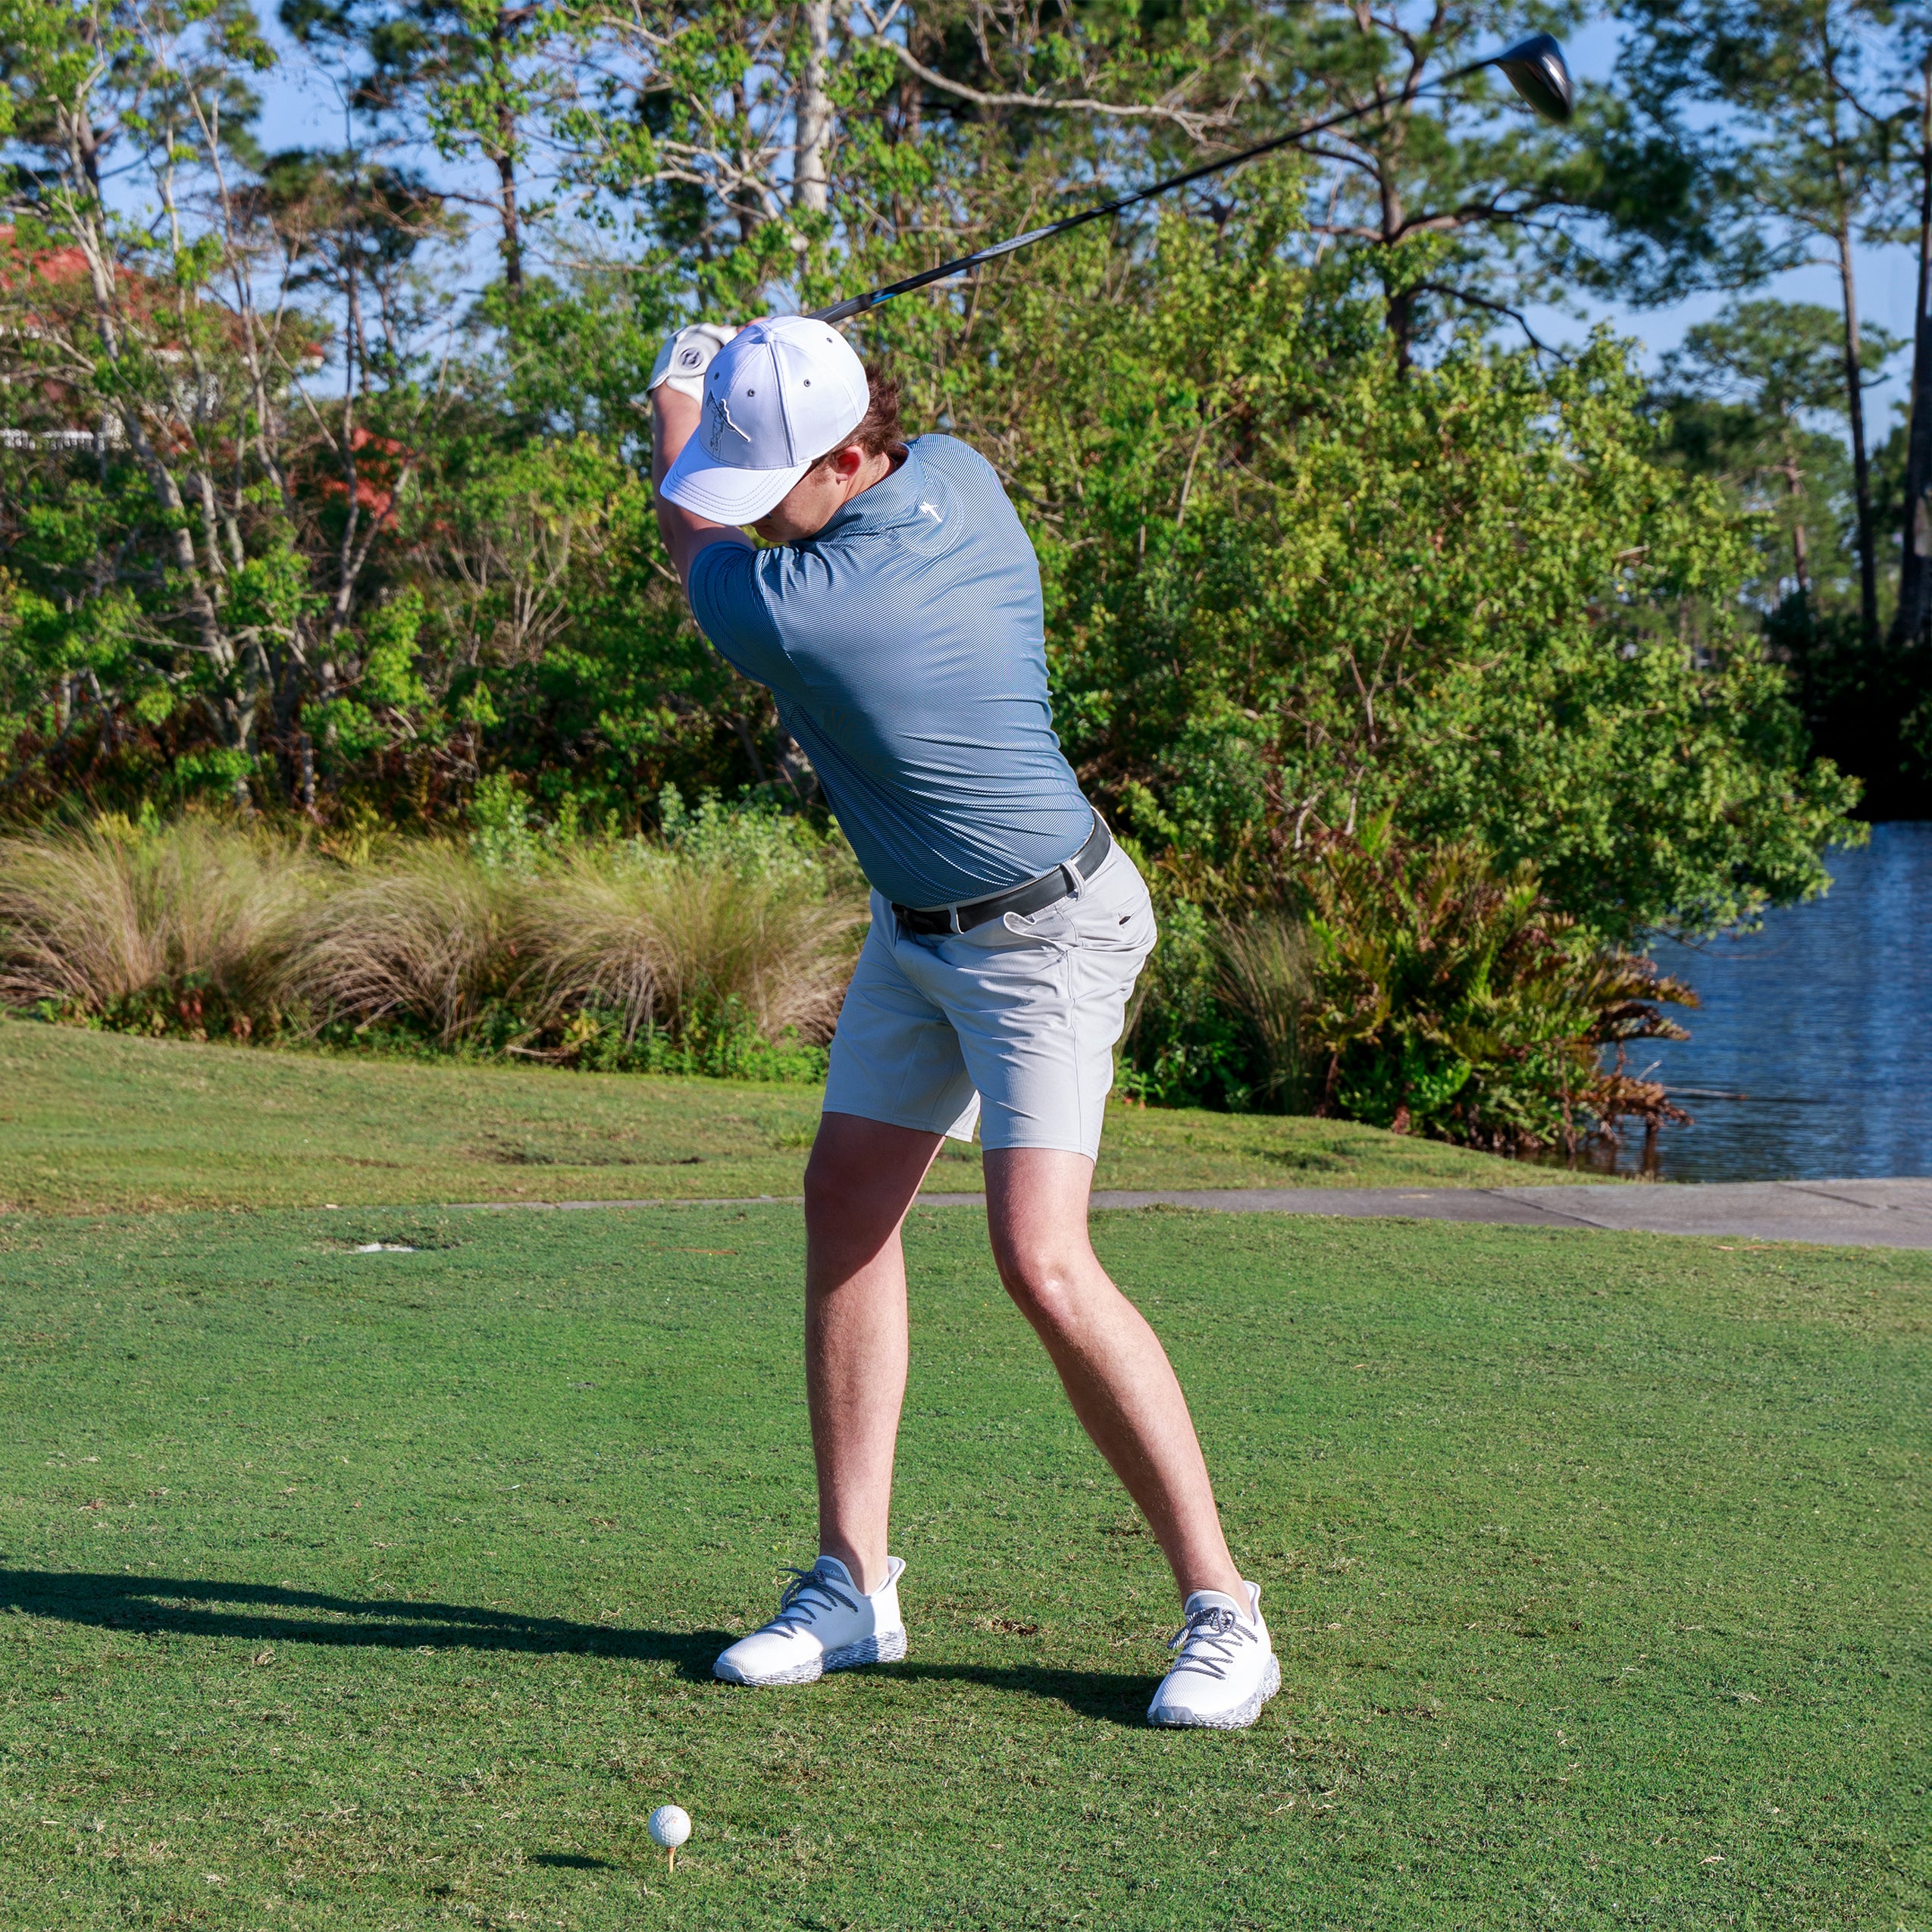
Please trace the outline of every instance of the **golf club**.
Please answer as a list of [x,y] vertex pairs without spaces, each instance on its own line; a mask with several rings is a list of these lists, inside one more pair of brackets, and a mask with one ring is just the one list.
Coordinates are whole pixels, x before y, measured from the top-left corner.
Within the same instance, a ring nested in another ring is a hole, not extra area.
[[[1236,153],[916,274],[813,312],[813,318],[835,323],[869,311],[894,297],[942,280],[1041,240],[1113,214],[1176,189],[1383,110],[1388,104],[1377,101],[1339,113]],[[1542,118],[1560,124],[1569,121],[1573,108],[1574,88],[1561,49],[1553,36],[1539,33],[1517,42],[1501,52],[1453,69],[1417,91],[1426,94],[1489,67],[1501,67],[1518,96]]]

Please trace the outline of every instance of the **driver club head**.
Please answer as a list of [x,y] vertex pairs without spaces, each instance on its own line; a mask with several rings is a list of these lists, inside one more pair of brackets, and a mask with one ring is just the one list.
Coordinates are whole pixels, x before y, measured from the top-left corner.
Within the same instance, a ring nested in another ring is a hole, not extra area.
[[1527,36],[1498,55],[1491,64],[1501,69],[1519,96],[1545,120],[1559,124],[1569,122],[1573,110],[1574,86],[1559,43],[1548,33]]

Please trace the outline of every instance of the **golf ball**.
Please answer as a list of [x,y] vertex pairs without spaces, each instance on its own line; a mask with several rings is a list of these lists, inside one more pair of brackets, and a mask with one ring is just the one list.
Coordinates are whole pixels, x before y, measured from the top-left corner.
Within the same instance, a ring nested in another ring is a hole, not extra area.
[[647,1827],[653,1840],[659,1846],[673,1849],[685,1843],[691,1834],[691,1821],[686,1811],[675,1805],[664,1805],[651,1813]]

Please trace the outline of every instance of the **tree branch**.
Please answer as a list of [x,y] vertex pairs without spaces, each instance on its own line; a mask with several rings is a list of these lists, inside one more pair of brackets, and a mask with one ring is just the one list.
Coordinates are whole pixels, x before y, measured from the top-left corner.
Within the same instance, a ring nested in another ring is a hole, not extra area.
[[1208,112],[1185,109],[1166,102],[1144,105],[1111,103],[1087,97],[1057,98],[1037,94],[988,93],[953,80],[925,65],[900,42],[886,41],[903,66],[928,85],[975,105],[988,108],[1016,108],[1045,111],[1076,111],[1121,119],[1155,119],[1175,125],[1198,140],[1209,130],[1230,126],[1235,118],[1232,106]]
[[1541,340],[1519,311],[1505,303],[1465,290],[1433,283],[1417,283],[1415,292],[1433,294],[1445,299],[1464,303],[1505,317],[1519,327],[1530,344],[1539,353],[1553,356],[1558,362],[1567,363],[1570,359],[1561,350]]

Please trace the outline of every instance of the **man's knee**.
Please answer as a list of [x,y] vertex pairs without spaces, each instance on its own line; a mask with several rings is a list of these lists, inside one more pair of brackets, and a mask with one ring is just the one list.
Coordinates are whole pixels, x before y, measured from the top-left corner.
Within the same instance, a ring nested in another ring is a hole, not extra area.
[[900,1210],[878,1186],[876,1176],[866,1174],[861,1166],[841,1154],[815,1152],[808,1163],[803,1186],[805,1223],[808,1243],[815,1254],[869,1255],[898,1223]]
[[1092,1263],[1089,1257],[1068,1251],[1063,1243],[1007,1240],[997,1245],[995,1257],[1003,1283],[1016,1306],[1036,1329],[1069,1333],[1081,1323]]

